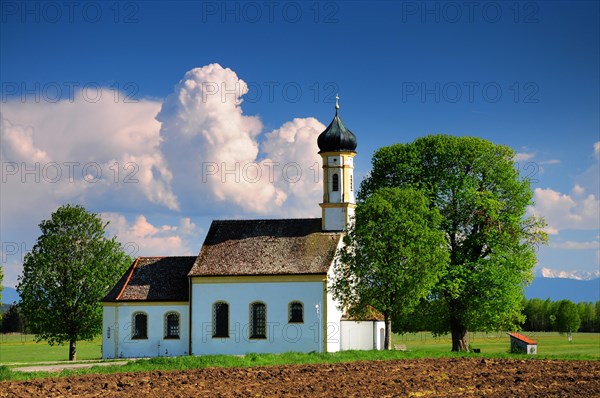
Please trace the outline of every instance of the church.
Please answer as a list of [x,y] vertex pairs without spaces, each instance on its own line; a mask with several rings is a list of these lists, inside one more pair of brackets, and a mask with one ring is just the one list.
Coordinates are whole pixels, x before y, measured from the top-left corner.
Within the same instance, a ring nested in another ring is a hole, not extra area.
[[302,219],[214,220],[211,225],[198,256],[138,257],[103,300],[103,327],[102,354],[103,358],[262,353],[303,352],[333,352],[352,349],[384,349],[384,321],[374,313],[372,319],[353,320],[347,317],[329,291],[337,251],[343,243],[342,239],[356,207],[354,194],[353,163],[357,141],[355,135],[345,127],[338,114],[340,106],[336,103],[335,118],[318,137],[317,143],[323,162],[323,183],[322,218]]

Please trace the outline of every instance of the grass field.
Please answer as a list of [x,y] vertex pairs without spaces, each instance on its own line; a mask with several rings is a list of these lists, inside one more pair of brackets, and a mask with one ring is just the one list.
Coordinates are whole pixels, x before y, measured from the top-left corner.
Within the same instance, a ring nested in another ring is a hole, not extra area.
[[[174,358],[156,358],[131,362],[124,366],[112,366],[66,371],[56,374],[11,372],[10,368],[16,365],[0,366],[0,380],[15,379],[29,379],[38,377],[61,376],[76,374],[161,370],[175,369],[180,370],[209,367],[242,367],[289,364],[326,363],[362,360],[401,359],[473,356],[477,357],[510,358],[587,359],[600,360],[600,334],[573,334],[573,341],[569,343],[566,336],[555,333],[525,333],[529,337],[538,341],[538,355],[530,356],[508,353],[509,339],[505,333],[471,333],[471,347],[481,349],[481,354],[450,353],[451,343],[449,336],[435,338],[426,332],[419,333],[393,336],[393,343],[406,345],[409,352],[395,351],[347,351],[330,354],[322,353],[249,354],[242,357],[221,355],[196,357],[190,356]],[[48,346],[45,342],[35,343],[32,336],[0,335],[0,365],[52,361],[65,361],[68,353],[68,346]],[[100,349],[101,341],[98,339],[91,342],[78,342],[78,360],[100,359]]]

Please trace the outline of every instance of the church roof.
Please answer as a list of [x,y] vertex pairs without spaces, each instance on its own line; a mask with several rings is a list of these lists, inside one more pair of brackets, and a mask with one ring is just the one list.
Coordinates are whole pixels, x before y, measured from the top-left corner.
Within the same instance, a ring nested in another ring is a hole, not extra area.
[[188,256],[174,257],[138,257],[118,282],[102,301],[107,302],[136,301],[189,301],[189,284],[187,275],[196,260],[196,256]]
[[350,130],[346,128],[338,114],[339,105],[336,104],[336,113],[334,118],[327,128],[317,137],[317,142],[320,152],[325,152],[354,151],[357,146],[357,142],[356,137]]
[[325,274],[331,265],[342,233],[321,232],[321,219],[313,219],[241,220],[213,221],[209,230],[203,246],[188,276],[276,275],[309,274]]

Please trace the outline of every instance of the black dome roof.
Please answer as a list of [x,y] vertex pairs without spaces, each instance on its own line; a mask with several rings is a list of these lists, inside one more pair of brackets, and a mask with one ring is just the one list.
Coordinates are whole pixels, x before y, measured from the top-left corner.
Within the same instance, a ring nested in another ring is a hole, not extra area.
[[356,136],[348,129],[345,126],[341,120],[336,109],[336,114],[334,118],[327,128],[318,136],[317,142],[320,152],[329,152],[354,151],[357,146]]

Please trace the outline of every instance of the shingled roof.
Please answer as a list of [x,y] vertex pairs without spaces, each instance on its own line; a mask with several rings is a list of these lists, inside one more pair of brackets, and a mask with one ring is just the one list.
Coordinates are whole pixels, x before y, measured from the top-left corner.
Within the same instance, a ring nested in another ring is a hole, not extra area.
[[243,220],[213,221],[201,250],[188,276],[280,275],[303,274],[323,274],[327,272],[334,258],[337,246],[341,238],[342,233],[325,233],[321,231],[321,219],[280,219],[276,220]]
[[102,301],[107,302],[138,301],[189,301],[189,283],[187,275],[196,260],[196,256],[186,256],[184,257],[138,257],[118,282]]

